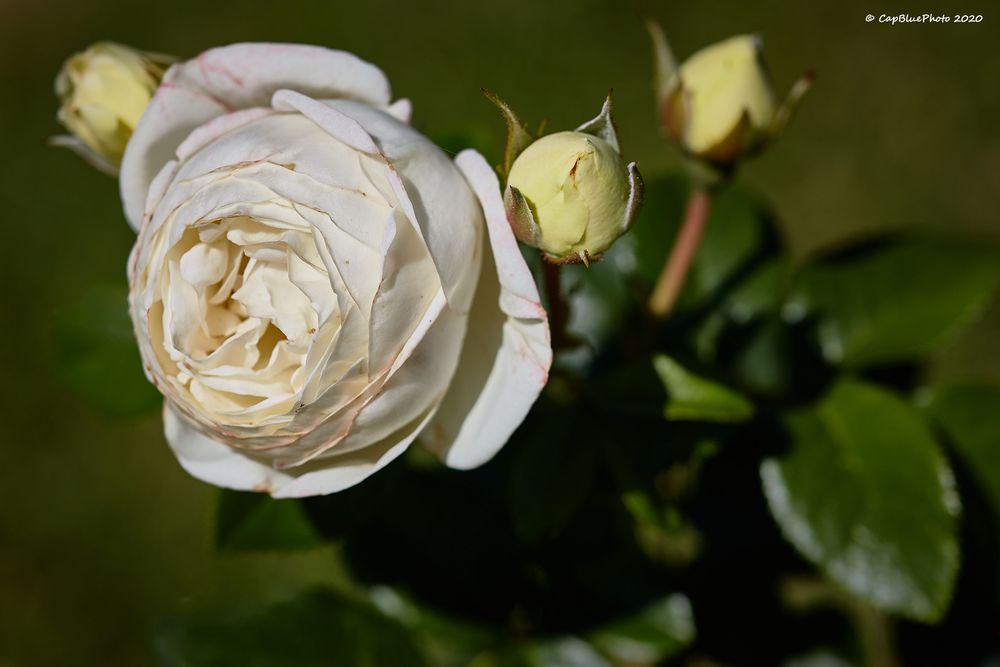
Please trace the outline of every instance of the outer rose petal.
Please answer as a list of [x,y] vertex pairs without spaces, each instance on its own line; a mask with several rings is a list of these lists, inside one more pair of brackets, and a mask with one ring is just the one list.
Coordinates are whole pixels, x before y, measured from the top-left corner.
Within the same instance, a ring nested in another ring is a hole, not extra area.
[[464,348],[454,378],[433,422],[424,435],[424,444],[437,453],[451,468],[468,469],[485,463],[503,446],[525,417],[547,381],[552,355],[547,314],[540,302],[538,291],[507,220],[496,175],[485,159],[477,151],[465,150],[457,156],[456,163],[481,202],[487,224],[491,251],[485,253],[478,288],[473,301]]
[[235,450],[203,434],[183,419],[165,402],[163,412],[165,436],[183,468],[194,477],[220,487],[240,490],[271,491],[290,481],[290,476],[240,454]]
[[296,477],[254,460],[200,432],[176,414],[169,404],[165,404],[163,415],[167,440],[183,468],[194,477],[219,487],[249,491],[266,492],[276,498],[302,497],[332,493],[351,487],[387,465],[405,451],[434,414],[431,410],[412,424],[374,445],[339,457],[335,464],[329,460],[324,460],[321,466]]
[[220,115],[247,108],[268,106],[274,92],[285,87],[316,98],[348,98],[381,107],[388,105],[390,98],[389,84],[381,70],[350,53],[296,44],[244,43],[209,50],[192,60],[177,64],[169,69],[128,143],[121,166],[120,189],[127,220],[134,229],[140,228],[148,185],[165,163],[172,159],[177,148],[195,128]]

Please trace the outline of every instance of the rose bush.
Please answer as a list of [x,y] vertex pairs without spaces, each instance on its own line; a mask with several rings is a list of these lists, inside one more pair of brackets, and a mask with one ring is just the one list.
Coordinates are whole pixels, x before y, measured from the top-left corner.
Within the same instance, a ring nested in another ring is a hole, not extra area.
[[310,46],[275,44],[239,44],[212,50],[170,69],[131,137],[123,159],[120,185],[126,216],[140,233],[129,263],[130,307],[147,375],[165,396],[166,437],[184,468],[202,480],[224,487],[268,492],[277,497],[331,493],[356,483],[396,458],[418,436],[451,467],[468,468],[485,462],[501,447],[529,410],[546,380],[551,357],[547,319],[535,285],[507,223],[496,176],[480,154],[466,150],[453,161],[408,124],[409,102],[390,103],[389,85],[382,71],[350,54]]

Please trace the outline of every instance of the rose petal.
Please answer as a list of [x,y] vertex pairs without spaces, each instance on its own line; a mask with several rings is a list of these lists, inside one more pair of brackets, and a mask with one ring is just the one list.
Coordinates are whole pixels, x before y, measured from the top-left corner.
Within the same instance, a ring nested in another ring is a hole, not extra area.
[[155,175],[194,129],[220,115],[243,109],[268,106],[272,96],[278,89],[289,88],[313,97],[355,99],[371,105],[384,106],[391,100],[388,81],[379,69],[349,53],[312,46],[289,44],[243,43],[209,50],[194,59],[171,67],[142,117],[126,147],[121,170],[120,187],[126,216],[133,228],[138,229],[149,184]]
[[410,100],[406,98],[400,98],[385,109],[385,112],[401,121],[402,122],[408,124],[411,122],[412,114],[412,104]]
[[357,151],[368,154],[379,154],[379,148],[370,135],[351,117],[329,106],[295,91],[282,89],[276,92],[272,99],[272,107],[278,111],[297,111],[315,123],[327,133]]
[[251,108],[216,117],[192,131],[176,150],[176,157],[182,161],[186,161],[196,152],[235,129],[275,113],[271,108]]
[[465,150],[457,157],[456,163],[480,200],[486,219],[491,251],[485,254],[478,286],[470,313],[465,345],[451,386],[424,438],[425,444],[439,455],[448,466],[460,469],[476,467],[490,459],[505,443],[527,414],[547,381],[552,355],[547,314],[541,304],[537,288],[507,221],[496,175],[483,157],[473,150]]
[[270,493],[274,498],[304,497],[334,493],[355,485],[386,466],[403,453],[434,416],[434,411],[432,410],[410,424],[380,442],[365,448],[336,457],[335,462],[323,460],[322,465],[329,466],[302,474]]
[[426,247],[415,230],[406,221],[394,225],[395,232],[384,259],[384,264],[380,272],[382,278],[371,307],[369,345],[369,374],[374,375],[386,371],[423,318],[436,294],[442,289],[438,275]]
[[[296,450],[306,449],[319,460],[368,447],[382,440],[429,410],[435,410],[443,397],[458,362],[460,345],[466,326],[466,317],[454,313],[447,307],[443,292],[439,290],[424,318],[410,337],[389,373],[376,380],[345,410],[324,421],[295,442]],[[344,419],[349,419],[349,432],[344,429]]]
[[391,202],[394,198],[404,210],[410,209],[435,264],[451,308],[461,315],[467,312],[475,287],[478,265],[477,249],[480,243],[480,226],[469,223],[481,215],[478,204],[461,175],[449,158],[423,135],[384,112],[366,105],[342,99],[323,101],[328,105],[355,120],[373,138],[390,164],[391,190],[382,194]]
[[289,476],[244,455],[226,445],[207,436],[179,416],[169,403],[164,404],[163,416],[166,438],[183,468],[193,476],[211,484],[229,489],[273,492],[291,480]]
[[168,442],[183,468],[194,477],[217,486],[238,490],[268,492],[275,498],[302,497],[332,493],[353,486],[385,466],[404,452],[433,416],[433,409],[374,445],[336,457],[336,464],[324,459],[324,467],[305,471],[297,476],[277,470],[205,435],[177,414],[169,405],[165,403],[164,412],[165,433]]

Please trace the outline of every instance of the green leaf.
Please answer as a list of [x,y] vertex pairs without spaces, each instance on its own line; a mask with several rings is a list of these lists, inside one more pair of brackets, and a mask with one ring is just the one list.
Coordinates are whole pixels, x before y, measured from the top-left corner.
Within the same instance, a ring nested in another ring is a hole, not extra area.
[[816,650],[803,655],[793,657],[782,663],[782,667],[856,667],[855,663],[852,662],[832,651],[826,650]]
[[925,354],[979,314],[1000,280],[1000,255],[989,250],[951,241],[910,239],[842,259],[822,262],[804,271],[792,307],[801,311],[817,313],[819,342],[824,357],[830,362],[856,367],[906,360]]
[[793,349],[792,332],[778,320],[771,319],[751,333],[743,346],[732,361],[732,375],[743,389],[755,395],[775,399],[795,391],[795,360],[791,353]]
[[567,411],[559,411],[542,420],[532,421],[533,430],[525,434],[518,446],[510,473],[509,510],[516,535],[528,543],[555,536],[570,521],[587,497],[596,468],[597,452],[594,442],[580,435],[587,429],[575,419],[576,415]]
[[806,323],[790,324],[772,316],[750,327],[740,328],[727,333],[728,342],[736,344],[735,348],[726,350],[724,367],[728,368],[728,376],[735,385],[750,395],[795,405],[801,405],[810,402],[836,380],[836,371],[820,355],[813,342],[812,331]]
[[560,637],[545,640],[517,643],[496,652],[487,652],[477,657],[467,667],[614,667],[605,658],[586,642],[576,637]]
[[666,388],[668,396],[664,410],[664,414],[668,420],[722,422],[738,422],[750,419],[754,412],[753,404],[740,394],[714,381],[695,375],[667,356],[662,354],[654,357],[654,367]]
[[471,660],[496,644],[498,640],[497,632],[490,628],[474,624],[437,611],[406,595],[400,590],[386,586],[376,586],[370,592],[371,600],[384,614],[398,621],[409,630],[413,639],[436,667],[466,667]]
[[561,268],[564,295],[568,303],[570,316],[567,325],[569,334],[587,344],[587,353],[577,352],[582,358],[582,365],[590,361],[589,357],[616,339],[630,309],[635,307],[623,269],[628,267],[630,250],[617,243],[605,253],[602,260],[587,267],[580,265],[568,265]]
[[701,363],[721,369],[730,383],[750,396],[801,403],[826,387],[834,370],[821,356],[815,342],[815,333],[811,323],[785,306],[792,272],[787,258],[775,257],[763,260],[745,279],[738,282],[706,317],[694,327],[690,340]]
[[169,667],[212,667],[219,666],[264,667],[294,665],[298,667],[341,665],[379,667],[393,665],[418,667],[426,664],[403,627],[371,607],[330,591],[317,590],[292,600],[256,609],[229,609],[196,611],[175,618],[160,629],[154,644],[159,664]]
[[534,643],[528,646],[524,651],[528,659],[527,664],[533,667],[552,667],[557,665],[561,667],[613,667],[596,650],[583,640],[573,637],[565,637]]
[[673,594],[648,606],[636,613],[615,621],[590,633],[586,638],[602,652],[614,660],[626,665],[652,665],[675,655],[688,646],[695,638],[696,634],[692,610],[689,600],[683,594]]
[[721,308],[729,319],[740,324],[745,324],[765,316],[778,314],[783,303],[790,275],[790,270],[787,260],[780,258],[773,258],[764,262],[759,266],[727,296]]
[[753,324],[766,317],[776,323],[780,321],[781,309],[784,303],[791,273],[788,261],[783,258],[778,257],[765,260],[731,290],[721,301],[692,331],[692,340],[700,360],[706,363],[717,361],[721,340],[736,327],[741,327],[744,332]]
[[723,191],[713,199],[709,220],[687,279],[686,290],[698,304],[709,299],[753,259],[768,243],[767,215],[762,206],[752,195],[740,190],[731,188]]
[[815,408],[790,415],[786,420],[792,439],[789,454],[762,463],[761,474],[771,512],[788,540],[839,585],[879,608],[930,622],[941,617],[949,601],[959,561],[956,520],[960,507],[949,466],[919,413],[900,398],[877,387],[847,379],[838,384]]
[[219,497],[216,530],[216,544],[219,549],[236,551],[249,550],[288,550],[314,547],[322,543],[298,501],[293,499],[281,500],[271,499],[267,494],[222,490]]
[[121,417],[138,415],[153,410],[162,404],[162,397],[144,376],[128,310],[127,290],[123,285],[94,285],[85,291],[77,304],[59,317],[57,335],[57,365],[65,382],[92,407],[103,413]]
[[941,426],[962,458],[993,504],[996,515],[1000,519],[1000,387],[986,386],[956,386],[934,390],[925,399],[925,409]]

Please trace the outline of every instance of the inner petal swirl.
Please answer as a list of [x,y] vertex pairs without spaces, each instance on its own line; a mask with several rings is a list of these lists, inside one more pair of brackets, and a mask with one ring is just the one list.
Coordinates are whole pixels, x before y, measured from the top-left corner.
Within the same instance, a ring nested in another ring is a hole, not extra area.
[[158,320],[162,326],[164,362],[177,370],[170,378],[178,391],[189,394],[224,423],[255,425],[288,414],[306,379],[305,360],[318,327],[338,326],[340,314],[334,289],[309,227],[295,228],[286,223],[236,216],[207,221],[188,228],[167,254],[160,280],[160,313],[150,313],[151,325]]

